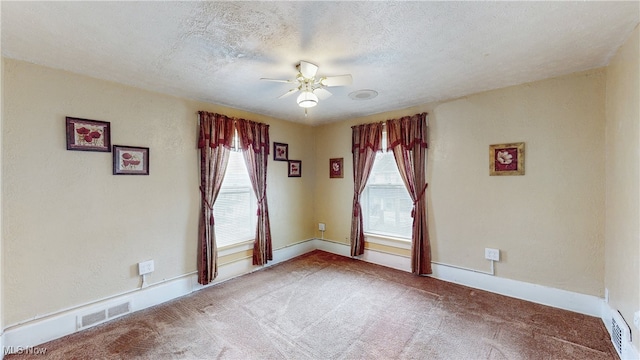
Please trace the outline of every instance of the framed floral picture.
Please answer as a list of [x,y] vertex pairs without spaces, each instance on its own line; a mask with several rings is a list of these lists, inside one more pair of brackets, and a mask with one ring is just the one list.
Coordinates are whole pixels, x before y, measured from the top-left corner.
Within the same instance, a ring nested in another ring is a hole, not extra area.
[[331,158],[329,162],[329,168],[330,178],[343,178],[343,158]]
[[489,151],[490,167],[490,176],[515,175],[525,175],[524,160],[524,142],[515,143],[499,144],[490,145]]
[[149,175],[149,148],[143,147],[126,146],[118,145],[113,145],[113,175]]
[[66,128],[67,150],[88,151],[111,152],[110,133],[110,123],[108,122],[93,120],[70,117],[66,117]]
[[288,177],[301,177],[302,170],[301,169],[301,161],[299,160],[288,160]]
[[288,161],[288,144],[274,142],[273,147],[273,157],[274,161]]

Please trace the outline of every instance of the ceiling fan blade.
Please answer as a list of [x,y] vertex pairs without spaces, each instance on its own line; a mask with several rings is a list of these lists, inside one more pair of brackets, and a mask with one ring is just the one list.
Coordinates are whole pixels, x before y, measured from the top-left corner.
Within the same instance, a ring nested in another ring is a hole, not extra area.
[[332,94],[332,93],[325,89],[321,88],[318,88],[312,91],[320,100],[323,100],[333,95]]
[[318,66],[314,64],[304,61],[300,61],[299,68],[300,73],[302,74],[304,78],[310,79],[314,78],[318,70]]
[[349,73],[348,75],[330,76],[321,78],[320,83],[321,85],[329,87],[336,86],[343,86],[350,85],[352,82],[352,77]]
[[275,82],[290,83],[294,83],[297,81],[293,80],[286,80],[280,79],[264,78],[260,78],[260,80],[270,81]]
[[282,95],[277,98],[280,99],[281,99],[286,97],[298,91],[300,89],[298,88],[294,88],[290,90]]

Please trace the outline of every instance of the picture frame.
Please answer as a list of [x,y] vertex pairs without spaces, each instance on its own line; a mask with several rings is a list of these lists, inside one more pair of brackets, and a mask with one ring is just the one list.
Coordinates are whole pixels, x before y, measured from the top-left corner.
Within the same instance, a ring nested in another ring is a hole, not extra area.
[[301,177],[302,171],[301,165],[301,161],[299,160],[288,160],[288,177]]
[[273,144],[273,160],[276,161],[288,161],[288,144],[275,142]]
[[150,151],[148,147],[127,146],[119,145],[113,145],[113,175],[149,175],[149,153]]
[[525,155],[524,146],[525,142],[518,142],[516,143],[494,144],[489,146],[489,164],[490,176],[524,175],[525,171],[524,159]]
[[343,170],[343,158],[333,158],[329,159],[329,170],[330,178],[342,178],[344,177]]
[[111,152],[111,141],[110,122],[70,117],[66,117],[66,136],[67,150],[84,151]]

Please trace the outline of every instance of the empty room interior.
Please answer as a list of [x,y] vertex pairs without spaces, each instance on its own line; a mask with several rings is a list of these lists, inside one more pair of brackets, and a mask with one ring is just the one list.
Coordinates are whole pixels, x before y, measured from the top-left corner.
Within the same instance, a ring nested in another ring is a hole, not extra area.
[[1,131],[0,346],[6,359],[44,355],[54,358],[488,358],[639,358],[640,338],[640,2],[1,2]]

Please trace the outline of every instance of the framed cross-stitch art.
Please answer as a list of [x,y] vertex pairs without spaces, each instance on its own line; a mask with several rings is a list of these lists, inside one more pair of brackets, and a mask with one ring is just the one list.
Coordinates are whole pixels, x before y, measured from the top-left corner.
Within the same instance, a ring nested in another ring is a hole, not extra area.
[[490,169],[490,176],[515,175],[525,175],[524,160],[524,142],[520,142],[518,143],[511,143],[490,145],[489,151]]

